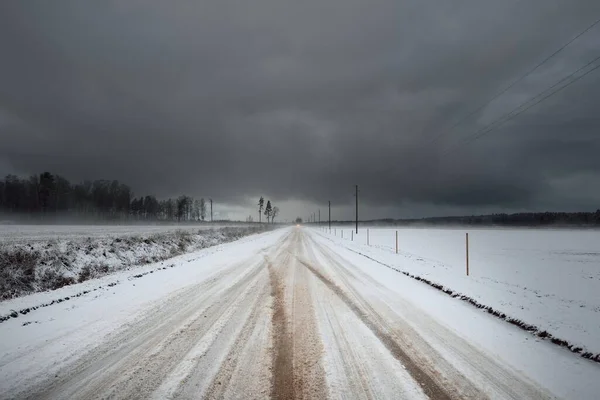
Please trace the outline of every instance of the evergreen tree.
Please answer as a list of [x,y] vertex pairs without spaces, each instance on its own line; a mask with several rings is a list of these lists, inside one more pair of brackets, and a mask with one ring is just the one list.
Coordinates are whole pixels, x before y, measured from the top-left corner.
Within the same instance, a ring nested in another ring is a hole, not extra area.
[[267,218],[267,222],[269,222],[269,220],[272,214],[273,210],[270,200],[266,202],[268,203],[267,204],[264,211],[264,214]]
[[261,223],[261,219],[264,206],[264,198],[261,196],[259,200],[258,207],[259,205],[259,223]]

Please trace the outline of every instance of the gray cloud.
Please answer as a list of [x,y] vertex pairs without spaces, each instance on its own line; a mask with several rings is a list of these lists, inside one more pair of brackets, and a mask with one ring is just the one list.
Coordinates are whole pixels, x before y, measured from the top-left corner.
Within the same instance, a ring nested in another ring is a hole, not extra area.
[[302,2],[221,0],[208,2],[116,1],[89,3],[62,1],[6,2],[0,8],[0,172],[33,173],[49,169],[73,179],[115,178],[131,184],[136,192],[170,196],[182,193],[215,197],[237,214],[262,194],[289,208],[282,214],[289,218],[333,201],[343,215],[350,212],[352,184],[360,183],[367,217],[556,208],[598,208],[600,193],[590,184],[600,173],[597,105],[599,101],[600,74],[592,74],[485,137],[445,154],[445,150],[600,54],[600,27],[596,27],[553,60],[453,131],[447,129],[590,24],[600,13],[597,0],[480,1],[312,0]]

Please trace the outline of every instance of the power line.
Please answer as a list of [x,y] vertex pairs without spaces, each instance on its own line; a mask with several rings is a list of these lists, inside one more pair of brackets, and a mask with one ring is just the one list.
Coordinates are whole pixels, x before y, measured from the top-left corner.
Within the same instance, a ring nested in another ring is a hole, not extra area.
[[505,123],[526,111],[550,97],[559,92],[587,75],[592,72],[600,68],[600,64],[590,70],[557,89],[539,100],[513,115],[510,118],[489,130],[480,134],[476,136],[473,140],[475,140],[481,137]]
[[[469,143],[474,141],[480,138],[533,107],[581,79],[590,73],[600,68],[600,64],[589,70],[548,94],[544,96],[543,95],[557,86],[561,83],[571,78],[579,72],[586,68],[594,62],[600,59],[600,56],[583,66],[566,77],[560,80],[553,85],[524,102],[508,113],[467,137],[463,138],[462,142]],[[531,102],[540,97],[543,96],[538,100],[527,106],[526,105]],[[445,155],[449,153],[449,151],[442,153]],[[525,106],[525,108],[520,109]]]
[[432,145],[443,136],[451,131],[468,119],[480,111],[489,104],[512,88],[536,70],[558,54],[568,46],[595,26],[600,23],[600,19],[598,19],[584,30],[578,34],[534,67],[491,98],[454,124],[447,130],[441,132],[429,141],[428,145]]

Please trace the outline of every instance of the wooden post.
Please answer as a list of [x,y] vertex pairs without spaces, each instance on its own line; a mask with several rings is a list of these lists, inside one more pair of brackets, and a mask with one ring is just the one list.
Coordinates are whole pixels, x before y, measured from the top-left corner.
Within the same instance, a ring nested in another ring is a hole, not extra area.
[[396,231],[396,254],[398,254],[398,231]]
[[469,235],[470,234],[466,233],[466,275],[469,276]]

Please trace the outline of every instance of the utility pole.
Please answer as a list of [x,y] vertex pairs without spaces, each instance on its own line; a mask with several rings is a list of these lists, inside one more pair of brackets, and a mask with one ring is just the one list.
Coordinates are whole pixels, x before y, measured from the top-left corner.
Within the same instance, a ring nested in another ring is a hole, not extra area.
[[329,216],[328,221],[329,219],[329,231],[331,228],[331,201],[328,201],[329,211]]
[[211,220],[212,223],[213,221],[213,200],[211,199],[209,199],[210,203]]
[[358,189],[358,185],[355,185],[356,193],[355,192],[356,202],[356,232],[358,235],[358,195],[359,191]]

